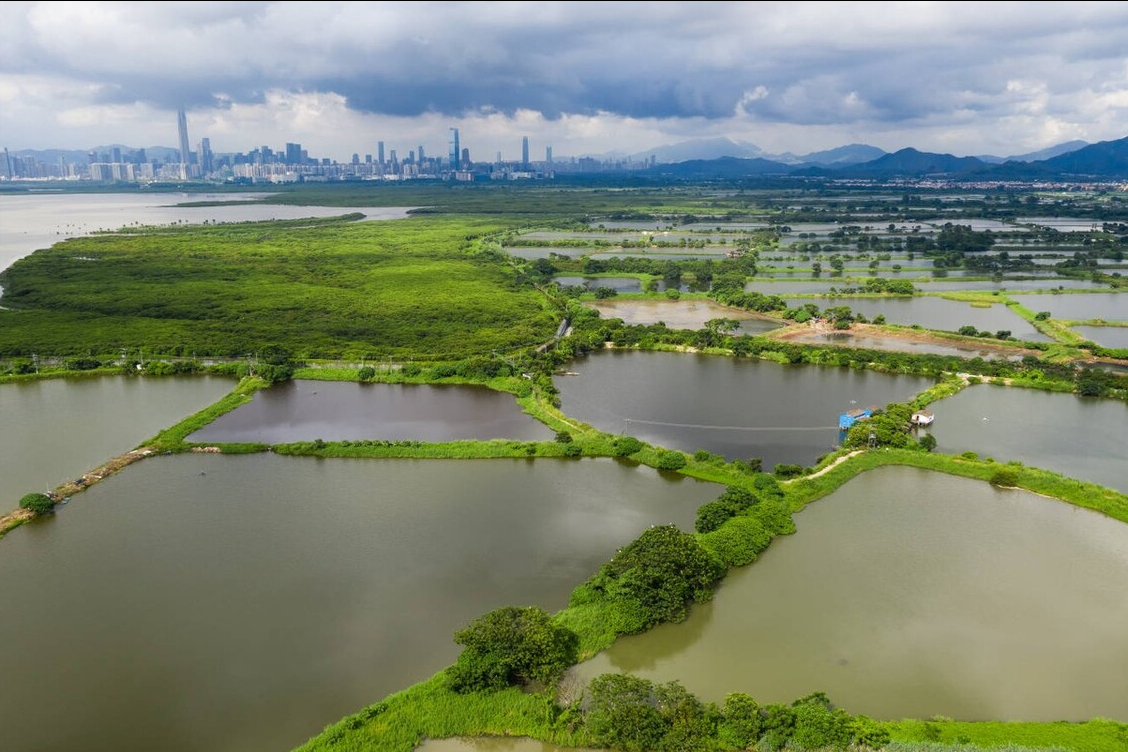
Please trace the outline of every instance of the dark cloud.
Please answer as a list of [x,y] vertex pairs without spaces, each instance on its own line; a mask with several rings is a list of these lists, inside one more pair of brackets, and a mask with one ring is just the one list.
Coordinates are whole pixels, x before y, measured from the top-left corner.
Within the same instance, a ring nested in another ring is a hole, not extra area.
[[0,11],[5,44],[0,46],[0,71],[59,78],[97,86],[96,101],[123,104],[141,102],[164,108],[214,106],[218,102],[258,103],[269,90],[335,92],[360,112],[405,116],[435,113],[455,117],[472,112],[534,110],[551,119],[567,114],[609,113],[634,118],[698,118],[722,120],[742,113],[759,121],[803,125],[913,122],[948,112],[1004,114],[1023,100],[1008,83],[1015,80],[1044,82],[1052,96],[1088,87],[1128,91],[1124,40],[1128,38],[1128,4],[1114,3],[440,3],[185,3],[5,3]]

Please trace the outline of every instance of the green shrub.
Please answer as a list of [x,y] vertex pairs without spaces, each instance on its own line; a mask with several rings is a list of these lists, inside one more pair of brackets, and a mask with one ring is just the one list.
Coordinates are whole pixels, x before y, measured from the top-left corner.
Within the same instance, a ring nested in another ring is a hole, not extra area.
[[48,514],[54,510],[54,502],[50,497],[42,493],[29,493],[22,497],[19,503],[19,508],[29,510],[38,515]]
[[375,374],[375,369],[371,366],[364,366],[358,370],[358,379],[361,381],[368,381],[374,378]]
[[1018,480],[1018,474],[1015,469],[1007,467],[1001,467],[994,471],[989,481],[993,485],[1003,487],[1012,487],[1017,486]]
[[643,443],[634,437],[624,436],[616,439],[614,443],[614,452],[616,457],[625,457],[636,453],[644,447]]
[[774,474],[781,478],[792,478],[800,476],[804,473],[804,469],[801,465],[795,464],[785,464],[781,463],[776,465],[774,469]]
[[742,488],[730,485],[720,497],[699,507],[695,524],[695,530],[700,533],[706,533],[716,530],[726,521],[758,502],[758,498],[750,492]]
[[558,443],[568,444],[573,442],[573,438],[571,434],[566,431],[562,430],[556,432],[554,440]]
[[657,466],[659,470],[676,471],[685,467],[687,463],[685,456],[680,452],[670,450],[662,452],[658,459]]
[[769,546],[773,535],[758,517],[749,515],[736,517],[729,520],[720,528],[702,535],[700,541],[702,546],[721,561],[727,567],[743,566],[754,562],[759,554]]

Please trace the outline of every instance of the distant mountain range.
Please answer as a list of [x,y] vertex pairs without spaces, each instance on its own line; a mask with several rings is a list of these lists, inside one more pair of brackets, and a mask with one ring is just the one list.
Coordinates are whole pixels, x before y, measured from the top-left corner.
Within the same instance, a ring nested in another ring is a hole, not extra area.
[[[1025,180],[1090,177],[1095,178],[1128,178],[1128,137],[1094,144],[1074,140],[1037,151],[1003,158],[987,155],[960,157],[905,148],[891,154],[866,144],[853,144],[803,155],[766,153],[755,144],[722,138],[693,139],[629,155],[633,161],[646,161],[653,157],[657,164],[646,172],[658,176],[679,179],[733,179],[745,176],[788,175],[817,177],[870,178],[941,176],[958,179]],[[12,153],[18,156],[33,156],[47,163],[86,162],[88,152],[109,153],[116,147],[126,156],[136,151],[134,147],[107,145],[85,150],[21,150]],[[168,161],[178,160],[178,149],[153,145],[145,149],[147,158]]]
[[[658,164],[727,158],[750,159],[763,159],[788,165],[799,165],[833,167],[862,164],[878,159],[888,153],[880,148],[864,144],[852,144],[828,150],[799,155],[788,152],[780,154],[769,154],[753,143],[733,140],[723,137],[697,139],[665,145],[628,155],[618,154],[599,155],[605,158],[628,158],[632,161],[645,161],[653,157]],[[973,158],[989,164],[1001,164],[1007,162],[1032,162],[1048,159],[1089,146],[1087,141],[1073,140],[1037,151],[1003,157],[992,155],[977,155]]]
[[[1128,178],[1128,136],[1121,139],[1086,145],[1082,142],[1071,142],[1030,154],[1011,157],[1000,163],[992,163],[980,158],[923,152],[908,148],[889,154],[864,145],[853,145],[839,149],[807,155],[795,163],[762,157],[748,158],[726,157],[690,160],[672,164],[659,164],[649,170],[654,174],[677,179],[712,178],[732,179],[743,176],[788,175],[819,177],[871,178],[943,176],[949,178],[987,180],[1081,178]],[[865,155],[865,150],[875,150],[881,154],[866,161],[851,161],[857,155]],[[1026,161],[1025,157],[1037,156],[1054,153],[1051,157]],[[821,160],[838,158],[838,161],[816,161]],[[1080,144],[1075,150],[1067,147]]]

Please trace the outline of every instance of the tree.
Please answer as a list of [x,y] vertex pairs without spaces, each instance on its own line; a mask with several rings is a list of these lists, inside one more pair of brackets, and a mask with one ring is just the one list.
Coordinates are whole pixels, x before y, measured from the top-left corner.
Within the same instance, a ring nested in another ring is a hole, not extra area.
[[925,451],[932,452],[935,448],[937,444],[936,438],[931,434],[924,434],[919,440],[919,444]]
[[19,503],[19,508],[29,510],[38,515],[44,515],[54,511],[54,502],[50,497],[42,493],[29,493],[22,497]]
[[375,369],[370,366],[365,366],[358,370],[358,378],[362,381],[368,381],[375,377]]
[[722,317],[711,319],[705,322],[705,328],[714,334],[723,334],[735,331],[739,328],[740,322],[734,319]]
[[684,468],[687,463],[685,456],[680,452],[669,450],[661,452],[657,464],[659,470],[676,471]]
[[503,688],[510,685],[538,682],[549,684],[559,679],[566,669],[578,661],[579,638],[573,631],[554,622],[549,614],[536,607],[509,607],[497,609],[479,618],[455,634],[454,641],[465,647],[456,662],[448,671],[449,684],[455,691],[464,692]]
[[722,719],[719,730],[721,739],[727,746],[738,749],[748,749],[759,739],[762,729],[759,704],[750,696],[743,693],[732,693],[725,696],[722,712]]
[[657,707],[653,684],[645,679],[622,674],[606,674],[593,679],[588,688],[585,718],[587,727],[597,744],[631,752],[659,749],[668,727]]
[[690,603],[711,598],[714,584],[725,574],[723,565],[699,544],[694,535],[684,533],[672,525],[651,527],[637,539],[622,549],[574,594],[574,600],[592,596],[619,602],[623,612],[616,626],[616,632],[628,634],[641,631],[660,622],[684,620]]
[[844,749],[850,744],[852,736],[852,718],[842,710],[835,708],[825,694],[818,692],[795,701],[792,706],[794,710],[795,725],[787,746],[802,750],[835,749]]

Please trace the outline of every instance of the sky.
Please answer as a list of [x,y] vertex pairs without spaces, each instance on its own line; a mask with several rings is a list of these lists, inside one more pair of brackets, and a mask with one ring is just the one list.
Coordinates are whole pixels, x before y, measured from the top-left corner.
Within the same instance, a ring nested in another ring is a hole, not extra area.
[[446,154],[448,129],[456,126],[473,159],[519,158],[521,137],[528,136],[534,160],[552,145],[555,156],[633,152],[693,139],[723,137],[754,144],[766,152],[802,154],[852,143],[958,154],[1016,155],[1077,138],[1093,142],[1128,136],[1128,2],[195,2],[83,2],[0,2],[0,147],[85,149],[108,144],[177,146],[176,109],[185,106],[192,145],[205,135],[218,153],[298,141],[314,156],[344,160],[375,151],[380,139],[403,156],[420,145],[431,155]]

